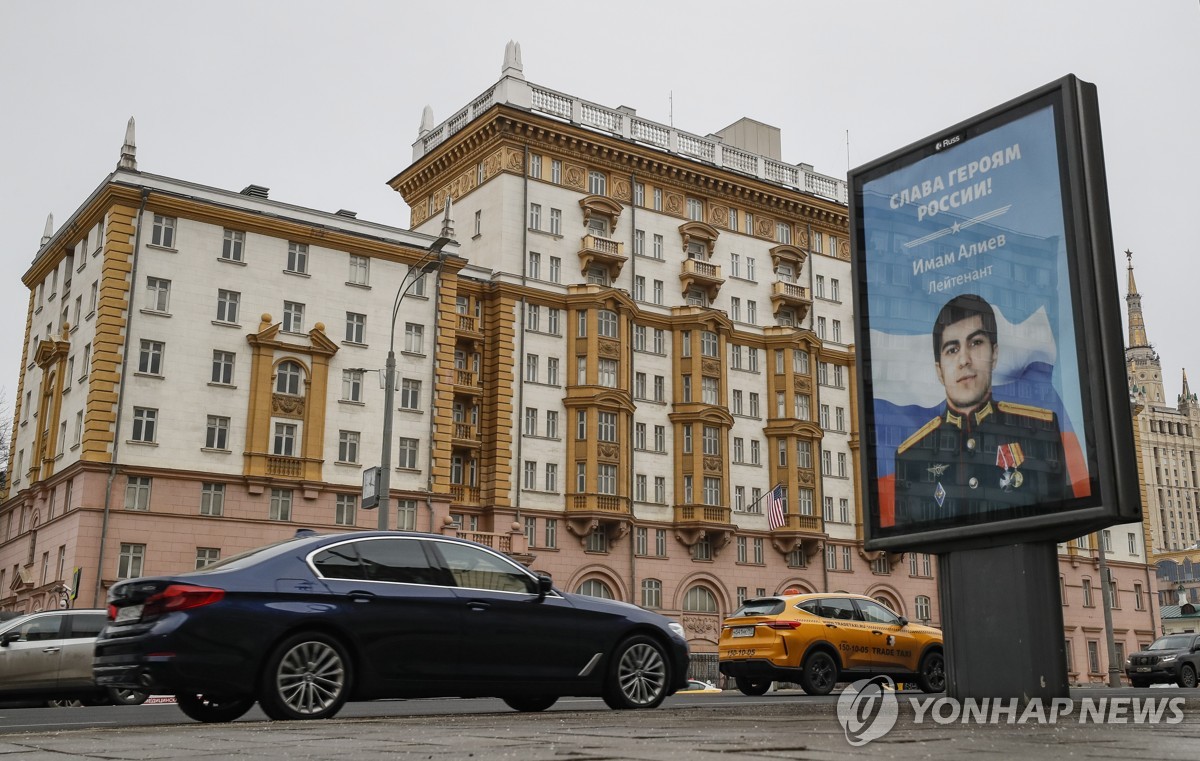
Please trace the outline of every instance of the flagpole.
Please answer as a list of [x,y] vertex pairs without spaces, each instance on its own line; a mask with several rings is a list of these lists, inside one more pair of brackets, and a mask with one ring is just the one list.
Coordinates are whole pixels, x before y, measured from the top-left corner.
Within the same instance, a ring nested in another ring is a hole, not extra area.
[[746,512],[753,513],[753,507],[763,500],[766,497],[775,491],[775,489],[782,485],[782,482],[779,482],[766,492],[760,495],[759,498],[755,500],[746,508]]

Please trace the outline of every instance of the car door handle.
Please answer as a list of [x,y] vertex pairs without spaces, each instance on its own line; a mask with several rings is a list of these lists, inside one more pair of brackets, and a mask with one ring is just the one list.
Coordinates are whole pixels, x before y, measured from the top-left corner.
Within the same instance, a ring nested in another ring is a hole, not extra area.
[[883,633],[882,631],[878,630],[872,630],[872,634],[877,635],[882,635]]
[[485,611],[490,609],[490,604],[485,602],[475,601],[467,602],[468,609],[474,611]]
[[352,602],[359,603],[365,603],[373,601],[376,596],[374,593],[356,590],[349,592],[347,596]]
[[42,650],[43,653],[52,653],[59,652],[62,648],[55,646],[51,647],[47,647]]
[[839,628],[837,624],[831,623],[825,623],[826,627],[834,629]]

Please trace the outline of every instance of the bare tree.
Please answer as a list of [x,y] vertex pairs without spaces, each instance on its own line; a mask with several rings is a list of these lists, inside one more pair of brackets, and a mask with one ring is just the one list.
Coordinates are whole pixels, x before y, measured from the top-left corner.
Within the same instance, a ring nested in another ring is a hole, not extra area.
[[0,484],[7,484],[9,475],[7,471],[8,467],[10,450],[12,425],[12,411],[9,404],[7,393],[5,387],[0,387]]

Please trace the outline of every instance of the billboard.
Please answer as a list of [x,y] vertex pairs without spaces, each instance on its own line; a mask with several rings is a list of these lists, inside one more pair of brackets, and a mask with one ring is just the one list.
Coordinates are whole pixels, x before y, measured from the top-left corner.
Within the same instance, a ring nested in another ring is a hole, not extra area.
[[919,549],[933,551],[1037,539],[1061,540],[1140,516],[1117,291],[1094,87],[1070,76],[850,173],[850,206],[854,277],[868,549]]

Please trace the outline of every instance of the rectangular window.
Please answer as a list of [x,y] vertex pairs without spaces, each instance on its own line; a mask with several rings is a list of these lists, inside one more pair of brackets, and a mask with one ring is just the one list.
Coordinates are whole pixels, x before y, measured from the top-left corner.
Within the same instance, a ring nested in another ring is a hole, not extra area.
[[228,417],[209,415],[207,418],[205,447],[209,449],[228,450],[228,438],[230,423],[230,418]]
[[405,352],[415,354],[423,354],[423,340],[424,328],[423,324],[405,323]]
[[[542,172],[542,159],[541,155],[535,154],[531,154],[529,158],[529,176],[536,179],[540,179]],[[531,538],[529,543],[531,547],[534,544]]]
[[147,277],[147,309],[158,312],[166,313],[169,309],[169,300],[171,281],[167,279],[152,277]]
[[352,369],[354,370],[343,370],[342,377],[342,394],[341,398],[343,401],[362,402],[363,378],[363,370]]
[[588,179],[588,193],[594,195],[606,195],[606,182],[607,178],[605,174],[594,170],[589,172]]
[[759,394],[756,392],[749,392],[749,416],[755,418],[760,418],[760,403]]
[[[562,211],[559,209],[551,208],[549,222],[550,226],[549,231],[552,235],[561,235],[562,225]],[[553,277],[551,281],[558,282]]]
[[290,521],[292,510],[292,490],[288,489],[272,489],[270,501],[269,516],[270,520],[285,521]]
[[529,228],[535,230],[540,230],[541,218],[541,205],[539,204],[531,203],[529,213]]
[[235,356],[234,352],[228,352],[217,350],[213,351],[211,382],[215,384],[228,385],[232,385]]
[[153,375],[162,375],[162,359],[165,346],[163,342],[142,339],[140,345],[138,368],[138,372]]
[[[561,184],[562,180],[562,161],[557,159],[551,159],[551,181],[555,184]],[[552,547],[556,545],[547,544],[548,547]]]
[[348,282],[351,284],[365,286],[369,284],[369,257],[356,255],[349,255],[349,271]]
[[130,476],[127,482],[124,506],[125,510],[148,511],[152,482],[150,477],[140,477]]
[[546,429],[545,434],[547,438],[558,438],[558,411],[548,410],[546,413]]
[[211,516],[222,516],[225,497],[225,484],[206,482],[202,484],[199,510],[200,515]]
[[122,579],[138,578],[143,575],[143,567],[146,548],[146,544],[121,543],[118,561],[117,578]]
[[[549,281],[555,283],[561,282],[561,257],[550,256],[549,261]],[[550,332],[557,334],[556,321]],[[551,315],[557,315],[557,310],[552,308],[550,311]]]
[[538,409],[534,408],[526,408],[524,419],[524,432],[526,436],[537,436]]
[[411,410],[419,410],[420,401],[421,381],[413,379],[403,379],[401,385],[401,391],[400,408]]
[[552,518],[546,520],[545,529],[545,548],[557,548],[557,528],[558,520]]
[[304,274],[307,273],[308,252],[308,245],[289,241],[288,245],[287,264],[286,271],[294,273]]
[[418,440],[414,438],[399,437],[397,450],[398,456],[397,467],[402,469],[413,470],[417,470],[417,462]]
[[305,304],[297,302],[284,301],[282,328],[283,332],[299,333],[303,333],[304,316]]
[[349,494],[340,494],[336,496],[334,520],[336,525],[353,526],[356,522],[357,495]]
[[151,244],[165,248],[174,248],[175,239],[176,219],[155,214],[153,218]]
[[[647,477],[643,474],[637,474],[635,480],[635,500],[645,502],[647,497],[648,482]],[[644,549],[638,554],[645,554]],[[644,532],[644,529],[638,529]]]
[[231,323],[237,323],[240,300],[240,293],[219,288],[216,320],[220,322]]
[[557,492],[557,464],[549,463],[545,467],[545,490],[549,492]]
[[366,315],[358,313],[346,312],[346,321],[345,340],[350,343],[356,343],[361,344],[365,343],[365,331]]
[[743,412],[743,391],[739,389],[732,390],[732,404],[731,413],[735,415],[741,415]]
[[536,546],[536,518],[532,517],[526,517],[523,519],[524,533],[528,547],[532,548]]
[[339,438],[338,461],[346,463],[358,463],[358,453],[360,438],[360,432],[341,430],[339,433]]
[[[664,258],[664,239],[662,235],[658,234],[654,234],[652,240],[652,256],[654,259],[661,260]],[[659,192],[656,188],[656,194]]]
[[665,426],[657,425],[654,428],[654,451],[662,453],[666,451],[665,444]]
[[536,461],[525,460],[523,464],[523,488],[527,490],[532,490],[536,489],[536,481],[537,465]]
[[536,383],[538,379],[539,356],[535,354],[528,354],[526,357],[526,366],[525,379],[527,382]]
[[134,407],[132,433],[132,441],[151,443],[156,442],[157,409],[138,407]]
[[297,431],[297,424],[276,422],[274,426],[273,446],[272,453],[279,456],[294,456]]
[[756,439],[750,439],[751,465],[759,465],[761,462],[761,448],[760,441]]

